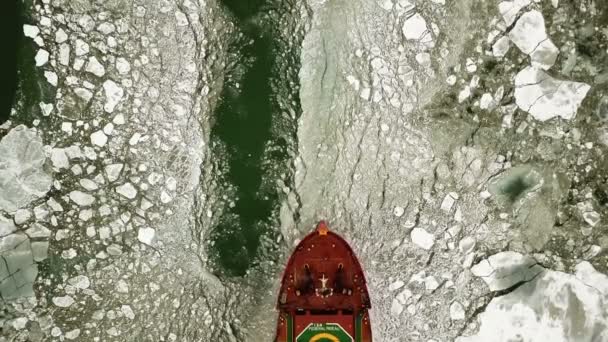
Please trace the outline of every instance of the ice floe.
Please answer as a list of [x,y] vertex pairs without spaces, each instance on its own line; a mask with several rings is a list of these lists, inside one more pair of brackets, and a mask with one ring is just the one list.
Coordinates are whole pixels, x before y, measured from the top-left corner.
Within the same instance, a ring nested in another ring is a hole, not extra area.
[[511,25],[516,20],[517,16],[521,9],[531,4],[533,0],[514,0],[512,1],[504,1],[499,4],[499,11],[507,25]]
[[553,66],[557,58],[559,51],[547,35],[546,32],[544,19],[542,15],[539,11],[533,10],[523,14],[509,34],[511,41],[524,53],[530,55],[532,65],[543,69],[547,70]]
[[104,106],[104,110],[109,113],[112,113],[115,109],[115,108],[124,96],[124,91],[118,84],[111,80],[106,80],[103,85],[104,91],[106,98],[106,102]]
[[508,251],[493,255],[472,267],[471,271],[474,275],[483,279],[489,287],[491,291],[498,291],[507,289],[514,285],[524,281],[529,281],[535,277],[544,270],[535,260],[528,256],[525,256],[516,252]]
[[402,30],[404,37],[409,40],[415,40],[419,42],[422,46],[428,48],[432,48],[434,44],[433,38],[428,28],[426,20],[418,12],[405,21],[403,25]]
[[494,298],[480,316],[480,329],[474,336],[456,338],[456,342],[472,342],[493,341],[497,342],[518,341],[544,341],[561,342],[584,341],[608,341],[608,311],[606,285],[607,277],[596,272],[589,264],[577,265],[577,274],[573,275],[554,271],[545,271],[536,278],[507,294]]
[[531,66],[519,72],[515,79],[515,96],[516,102],[519,108],[529,113],[536,119],[540,121],[546,121],[556,117],[560,117],[568,120],[574,118],[579,107],[590,89],[589,85],[584,83],[560,80],[553,78],[538,68]]
[[416,227],[412,229],[411,236],[412,242],[421,248],[428,250],[431,249],[434,244],[434,238],[433,234],[428,233],[425,229]]
[[27,129],[25,126],[21,125],[12,129],[0,142],[0,210],[4,210],[11,213],[28,204],[32,201],[44,195],[50,189],[52,182],[52,178],[43,168],[46,158],[41,139],[33,129]]

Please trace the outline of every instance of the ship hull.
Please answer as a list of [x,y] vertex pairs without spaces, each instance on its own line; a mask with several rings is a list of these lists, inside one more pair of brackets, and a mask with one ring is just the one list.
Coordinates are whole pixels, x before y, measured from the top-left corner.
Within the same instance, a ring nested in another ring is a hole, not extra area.
[[322,221],[313,232],[306,236],[296,247],[287,264],[283,277],[277,305],[279,316],[275,341],[281,342],[372,342],[371,325],[369,317],[370,301],[364,273],[358,260],[352,249],[344,239],[329,230],[326,223]]

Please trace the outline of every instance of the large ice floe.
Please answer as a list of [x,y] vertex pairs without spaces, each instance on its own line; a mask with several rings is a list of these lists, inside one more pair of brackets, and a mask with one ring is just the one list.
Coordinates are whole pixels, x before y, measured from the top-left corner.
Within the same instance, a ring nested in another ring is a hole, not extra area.
[[22,125],[14,128],[0,141],[0,209],[12,213],[36,199],[45,195],[50,189],[52,182],[52,177],[44,168],[46,157],[41,139],[34,129],[29,129]]
[[523,110],[530,113],[534,118],[540,121],[545,121],[556,117],[560,117],[564,119],[573,119],[575,116],[579,107],[590,89],[590,85],[583,83],[555,79],[534,66],[526,68],[517,74],[515,81],[515,96],[517,105]]
[[[587,261],[576,265],[575,275],[543,269],[536,264],[533,278],[524,275],[530,274],[530,266],[523,263],[518,273],[509,267],[498,265],[493,269],[496,273],[493,279],[522,285],[511,292],[493,299],[481,315],[479,332],[473,336],[458,338],[456,342],[473,342],[490,341],[503,342],[512,341],[531,342],[544,341],[567,342],[600,342],[608,340],[608,276],[599,273]],[[486,262],[490,263],[492,258],[504,258],[504,256],[491,256]],[[495,291],[502,288],[494,288],[490,285],[490,290]],[[513,262],[522,257],[518,256]],[[504,274],[505,269],[509,274]]]

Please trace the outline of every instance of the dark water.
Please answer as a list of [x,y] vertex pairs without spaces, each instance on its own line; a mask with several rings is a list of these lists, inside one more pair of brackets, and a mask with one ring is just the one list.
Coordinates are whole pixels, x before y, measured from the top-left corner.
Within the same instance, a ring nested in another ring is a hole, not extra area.
[[15,93],[17,89],[17,84],[18,76],[17,72],[18,52],[24,38],[22,31],[22,22],[20,6],[19,0],[2,0],[0,3],[0,46],[4,47],[0,56],[0,124],[8,120],[15,97]]
[[238,65],[228,72],[228,79],[221,93],[221,99],[215,113],[215,123],[211,131],[211,140],[214,151],[224,162],[218,168],[223,175],[224,186],[230,189],[228,197],[235,199],[233,207],[226,207],[218,225],[212,232],[211,256],[224,274],[241,277],[255,263],[258,256],[262,237],[272,231],[273,217],[279,206],[279,197],[273,180],[276,176],[273,167],[288,159],[286,151],[278,146],[280,139],[273,130],[281,116],[281,109],[278,103],[277,81],[286,74],[279,75],[282,51],[277,41],[277,28],[269,26],[263,16],[277,8],[269,0],[222,0],[223,5],[232,15],[243,37],[232,48],[238,56]]

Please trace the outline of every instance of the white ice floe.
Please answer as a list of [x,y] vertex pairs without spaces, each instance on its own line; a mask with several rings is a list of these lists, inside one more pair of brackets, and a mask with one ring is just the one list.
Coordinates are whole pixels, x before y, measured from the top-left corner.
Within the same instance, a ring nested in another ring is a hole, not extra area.
[[[0,238],[8,235],[11,234],[17,230],[15,229],[17,229],[15,225],[12,221],[0,214]],[[19,224],[16,219],[15,223]]]
[[52,300],[53,304],[59,307],[68,307],[70,306],[74,303],[74,299],[72,297],[68,296],[63,296],[61,297],[53,297]]
[[499,291],[507,289],[516,284],[523,281],[529,281],[545,270],[534,260],[530,256],[525,256],[516,252],[508,251],[495,254],[477,264],[470,269],[474,275],[483,279],[489,287],[491,291]]
[[58,77],[56,73],[51,71],[46,71],[45,70],[44,75],[47,81],[50,84],[55,87],[58,85]]
[[441,204],[441,210],[448,212],[450,211],[458,198],[459,197],[457,193],[452,192],[447,194]]
[[395,298],[394,300],[393,298],[392,304],[390,309],[391,315],[395,316],[396,317],[400,315],[403,311],[404,308],[402,304]]
[[35,62],[36,66],[41,67],[39,66],[44,66],[49,60],[50,55],[49,54],[46,50],[40,49],[37,53],[35,57]]
[[59,28],[55,33],[55,42],[59,44],[66,42],[68,40],[68,36],[66,32],[61,28]]
[[105,74],[105,68],[98,60],[95,56],[90,56],[92,57],[89,57],[87,65],[85,71],[89,72],[98,77],[103,77]]
[[94,94],[90,91],[84,88],[79,87],[79,88],[74,89],[74,93],[80,98],[87,102],[88,102],[92,99],[93,95]]
[[108,35],[114,32],[115,30],[115,25],[109,22],[103,22],[105,23],[101,23],[97,28],[97,32],[98,31],[104,34],[104,35]]
[[70,62],[70,56],[71,48],[69,44],[64,43],[59,46],[59,56],[58,60],[61,65],[68,66]]
[[486,110],[491,109],[493,109],[495,106],[494,100],[491,94],[490,93],[486,93],[481,96],[480,103],[479,102],[480,109]]
[[64,148],[53,148],[51,151],[51,160],[53,165],[56,169],[61,170],[59,169],[69,168],[69,160]]
[[583,261],[575,266],[575,276],[579,279],[584,283],[592,287],[601,293],[604,297],[604,299],[608,301],[608,276],[599,272],[587,261]]
[[123,75],[129,73],[131,69],[130,63],[125,58],[121,57],[120,57],[116,59],[116,68],[119,73],[119,74]]
[[76,190],[69,193],[69,198],[75,203],[80,206],[89,206],[95,202],[95,197],[89,194],[85,193],[81,191]]
[[531,4],[532,0],[514,0],[512,1],[504,1],[499,4],[499,11],[507,25],[511,25],[515,20],[517,16],[521,9]]
[[506,36],[504,36],[500,38],[493,44],[492,48],[492,52],[494,57],[501,58],[505,56],[509,50],[510,48],[510,39]]
[[541,70],[534,67],[528,67],[518,73],[515,79],[515,96],[516,102],[519,108],[529,113],[536,119],[540,121],[545,121],[557,117],[569,120],[574,118],[579,107],[590,89],[590,86],[584,83],[558,80],[551,77]]
[[121,307],[121,311],[127,319],[132,320],[135,318],[135,315],[130,305],[122,305]]
[[532,65],[543,69],[547,70],[553,66],[557,58],[559,51],[547,35],[543,16],[539,11],[533,10],[523,14],[509,34],[511,41],[524,53],[530,55]]
[[178,26],[187,26],[188,24],[188,20],[187,15],[180,11],[176,11],[175,14],[176,22]]
[[[475,342],[542,341],[561,342],[584,341],[608,341],[608,305],[606,296],[597,286],[603,283],[588,282],[579,278],[579,274],[574,275],[553,271],[546,271],[533,280],[520,286],[515,290],[502,296],[495,297],[480,316],[480,329],[474,336],[456,338],[456,342]],[[605,282],[607,278],[597,279]]]
[[79,184],[85,189],[89,191],[94,191],[98,189],[99,188],[98,184],[94,181],[86,178],[82,178],[81,180],[80,178]]
[[27,25],[23,25],[23,31],[25,36],[33,39],[37,37],[40,32],[40,30],[37,26],[29,25],[25,24]]
[[403,281],[399,280],[397,280],[389,285],[389,291],[394,291],[399,289],[403,287],[406,284]]
[[434,235],[429,233],[425,229],[419,228],[413,228],[411,232],[411,236],[412,242],[421,248],[427,250],[431,249],[434,244]]
[[104,106],[104,110],[109,113],[113,112],[118,104],[124,96],[124,91],[118,84],[111,80],[106,80],[103,85],[104,91],[106,98],[106,102]]
[[52,103],[48,103],[40,102],[39,105],[40,108],[43,116],[49,116],[52,112],[54,108],[54,106]]
[[117,187],[116,188],[116,192],[125,197],[129,199],[134,199],[137,195],[137,189],[133,186],[134,185],[128,182],[124,184]]
[[65,333],[65,338],[69,340],[74,340],[79,337],[81,330],[79,329],[73,329],[75,330],[71,330]]
[[450,318],[453,320],[464,320],[466,316],[465,314],[465,310],[462,304],[456,301],[452,303],[449,309],[450,313]]
[[149,245],[152,244],[153,240],[155,236],[155,229],[148,227],[144,228],[140,228],[138,232],[138,240],[141,242]]
[[141,136],[141,133],[135,132],[131,137],[129,140],[129,145],[133,146],[137,144],[140,140]]
[[419,42],[423,47],[428,48],[432,48],[434,45],[433,38],[428,28],[426,20],[418,12],[405,21],[403,25],[402,30],[404,37],[408,40],[415,40]]
[[52,178],[46,172],[43,167],[46,157],[43,148],[42,141],[34,129],[27,129],[25,126],[21,125],[12,129],[0,142],[0,209],[12,213],[47,193],[51,186],[52,182]]
[[108,181],[113,182],[117,180],[123,168],[123,164],[110,164],[112,165],[107,165],[105,168],[106,175],[108,179]]
[[105,146],[108,140],[108,138],[103,131],[104,130],[98,130],[90,135],[91,144],[101,147]]
[[75,54],[78,56],[82,56],[88,54],[90,49],[89,44],[84,41],[80,39],[77,39],[75,45]]

